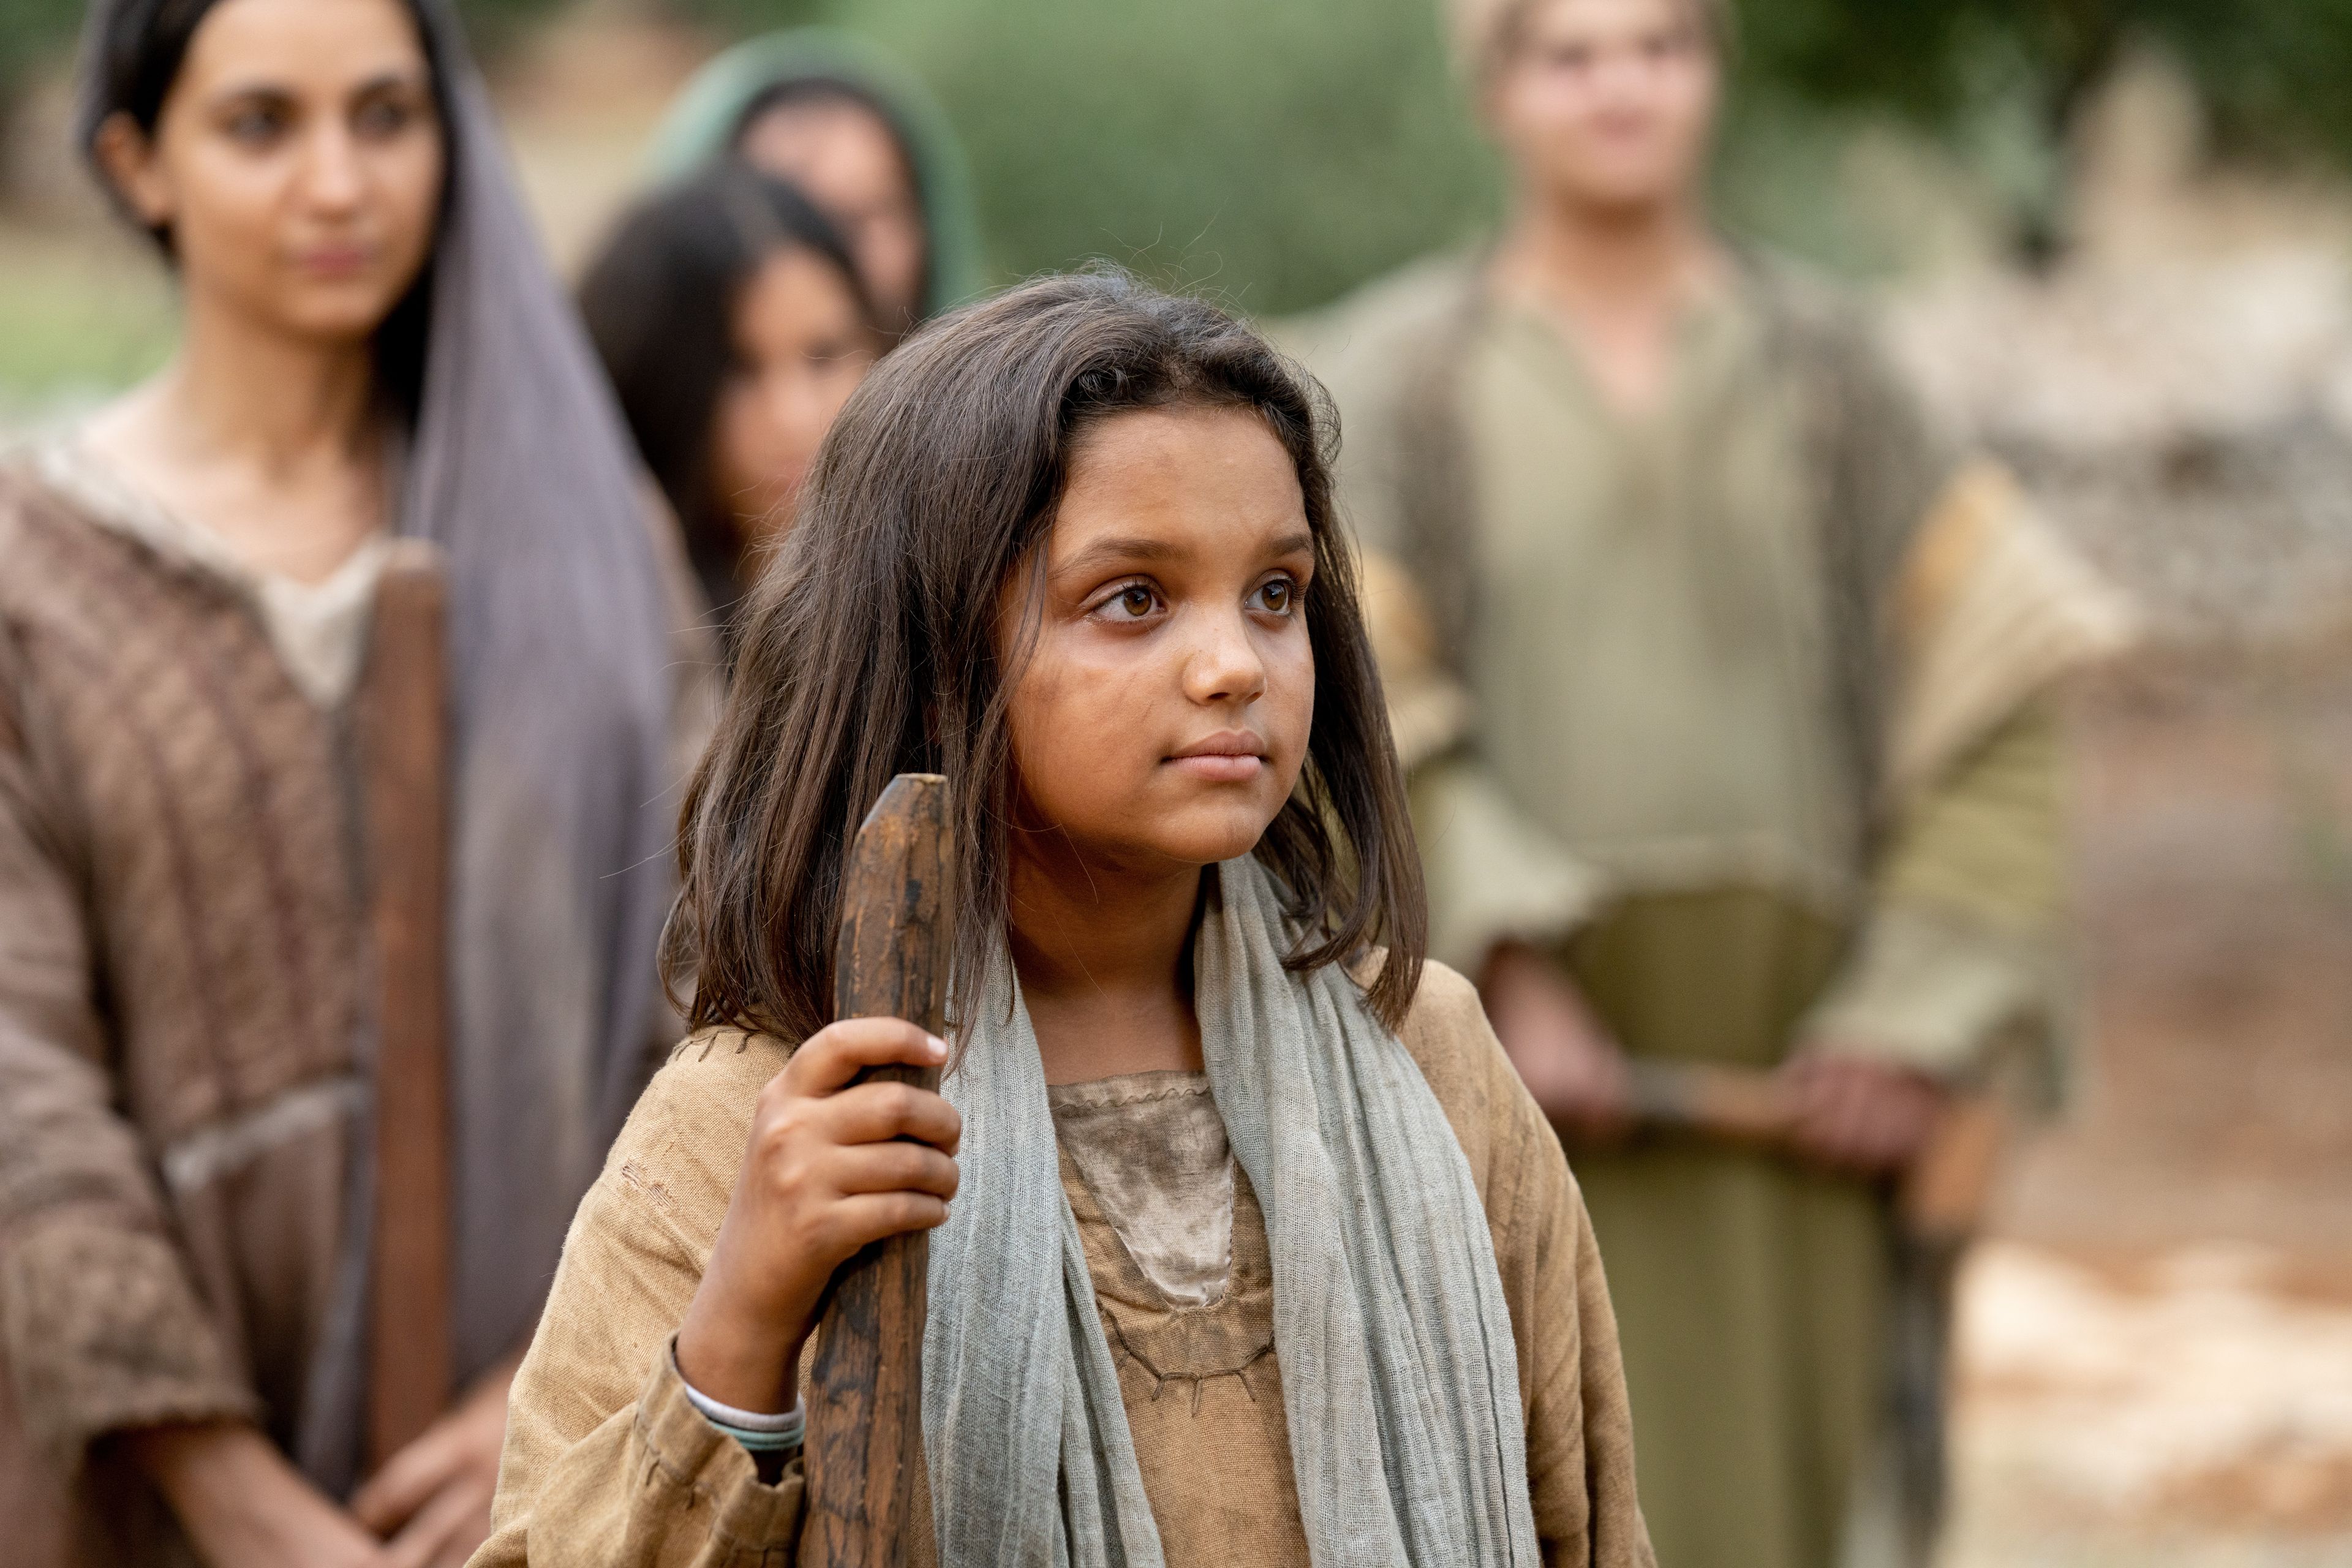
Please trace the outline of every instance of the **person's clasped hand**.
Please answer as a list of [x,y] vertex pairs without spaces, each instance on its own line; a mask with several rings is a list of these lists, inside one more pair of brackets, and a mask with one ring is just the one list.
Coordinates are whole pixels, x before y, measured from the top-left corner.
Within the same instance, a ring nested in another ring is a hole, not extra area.
[[1937,1079],[1906,1065],[1826,1047],[1804,1049],[1779,1070],[1795,1105],[1792,1138],[1801,1152],[1827,1167],[1858,1175],[1881,1176],[1897,1173],[1917,1160],[1930,1141],[1948,1103],[1948,1091]]
[[1545,955],[1526,945],[1507,942],[1496,946],[1481,974],[1480,990],[1487,1016],[1506,1053],[1549,1121],[1585,1139],[1606,1141],[1625,1137],[1633,1123],[1633,1078],[1623,1052],[1576,987]]

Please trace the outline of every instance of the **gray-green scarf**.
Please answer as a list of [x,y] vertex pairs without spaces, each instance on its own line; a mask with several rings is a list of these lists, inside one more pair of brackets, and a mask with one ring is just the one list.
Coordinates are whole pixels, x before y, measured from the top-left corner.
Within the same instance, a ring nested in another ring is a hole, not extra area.
[[[1460,1145],[1416,1063],[1337,966],[1297,976],[1281,967],[1290,937],[1271,877],[1253,857],[1224,862],[1195,948],[1196,1001],[1209,1079],[1234,1153],[1262,1201],[1273,1263],[1276,1342],[1303,1524],[1316,1568],[1537,1564],[1515,1347],[1488,1226]],[[946,1224],[932,1234],[922,1404],[934,1516],[942,1568],[1160,1568],[1162,1559],[1075,1220],[1060,1184],[1056,1144],[1036,1042],[1009,963],[999,963],[945,1092],[964,1114],[961,1191]]]

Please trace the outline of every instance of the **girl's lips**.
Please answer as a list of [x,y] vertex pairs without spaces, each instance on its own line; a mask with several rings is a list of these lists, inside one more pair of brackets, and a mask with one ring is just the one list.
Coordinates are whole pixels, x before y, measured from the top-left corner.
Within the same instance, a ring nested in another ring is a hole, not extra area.
[[1244,731],[1231,731],[1211,735],[1167,760],[1173,765],[1202,781],[1244,783],[1255,780],[1265,764],[1264,743],[1256,736]]
[[1255,779],[1265,765],[1265,759],[1255,754],[1207,752],[1170,758],[1170,764],[1204,782],[1231,783],[1247,783]]

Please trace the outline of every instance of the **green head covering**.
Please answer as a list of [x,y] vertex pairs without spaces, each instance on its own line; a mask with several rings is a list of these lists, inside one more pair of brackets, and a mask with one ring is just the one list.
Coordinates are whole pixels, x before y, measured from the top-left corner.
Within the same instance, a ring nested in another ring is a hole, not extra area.
[[647,159],[651,176],[664,183],[688,175],[727,153],[752,107],[777,88],[809,82],[834,86],[871,105],[893,129],[914,174],[928,240],[924,311],[926,318],[977,295],[984,285],[971,187],[960,144],[937,100],[917,78],[865,39],[833,28],[807,27],[768,34],[741,43],[713,58],[681,89],[655,133]]

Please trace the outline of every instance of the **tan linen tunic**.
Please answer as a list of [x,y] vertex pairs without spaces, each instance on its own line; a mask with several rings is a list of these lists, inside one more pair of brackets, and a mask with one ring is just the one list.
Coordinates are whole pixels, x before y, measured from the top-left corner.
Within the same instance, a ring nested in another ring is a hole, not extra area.
[[[1881,1057],[1941,1074],[1974,1072],[1991,1041],[2042,1015],[2057,893],[2058,737],[2039,691],[2114,632],[2114,611],[2026,519],[2012,486],[1942,449],[1843,300],[1764,264],[1680,321],[1671,385],[1656,409],[1628,416],[1601,396],[1569,334],[1538,307],[1495,295],[1466,260],[1412,268],[1288,333],[1342,409],[1342,500],[1369,551],[1374,633],[1408,759],[1438,956],[1474,968],[1501,938],[1549,949],[1632,1055],[1771,1068],[1801,1047]],[[1643,1423],[1642,1491],[1662,1559],[1678,1568],[1819,1568],[1834,1559],[1863,1458],[1881,1422],[1889,1239],[1879,1190],[1743,1149],[1660,1142],[1576,1157],[1622,1310],[1629,1387]]]
[[[475,1565],[784,1565],[795,1561],[803,1509],[798,1460],[775,1487],[761,1485],[748,1456],[694,1411],[675,1370],[670,1344],[707,1262],[733,1186],[760,1089],[784,1063],[786,1048],[772,1038],[719,1033],[691,1038],[653,1082],[579,1213],[538,1335],[514,1385],[493,1535]],[[1457,974],[1433,964],[1401,1036],[1434,1090],[1467,1157],[1492,1232],[1518,1354],[1534,1518],[1549,1563],[1645,1565],[1654,1562],[1635,1496],[1632,1433],[1606,1282],[1582,1204],[1556,1140],[1499,1051],[1472,989]],[[1263,1218],[1245,1178],[1236,1172],[1228,1288],[1206,1306],[1175,1306],[1144,1277],[1066,1150],[1062,1170],[1116,1359],[1141,1475],[1171,1568],[1304,1568],[1309,1560],[1299,1521],[1272,1327],[1272,1278]],[[933,1562],[926,1509],[911,1562]]]

